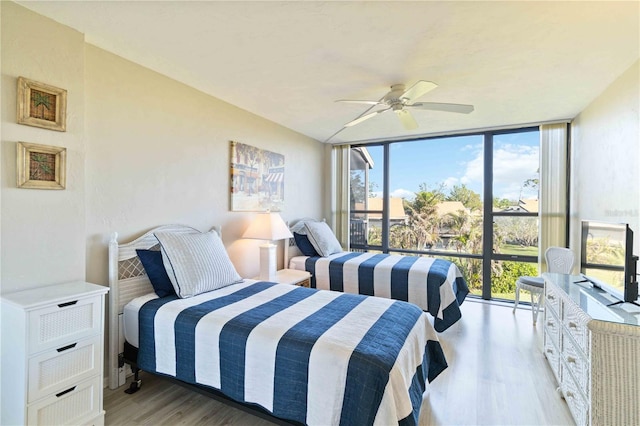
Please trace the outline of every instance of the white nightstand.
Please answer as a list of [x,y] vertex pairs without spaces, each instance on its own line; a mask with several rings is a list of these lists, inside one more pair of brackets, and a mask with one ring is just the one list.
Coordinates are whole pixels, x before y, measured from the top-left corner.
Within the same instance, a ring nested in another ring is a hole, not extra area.
[[79,281],[64,284],[54,285],[2,295],[2,364],[1,393],[2,409],[0,423],[26,425],[63,424],[104,425],[104,414],[102,397],[103,385],[103,329],[104,295],[109,291],[107,287]]
[[[305,287],[310,287],[310,282],[311,276],[310,272],[291,269],[283,269],[276,272],[276,277],[274,281],[280,284],[287,284],[300,286]],[[257,276],[253,279],[259,279]]]

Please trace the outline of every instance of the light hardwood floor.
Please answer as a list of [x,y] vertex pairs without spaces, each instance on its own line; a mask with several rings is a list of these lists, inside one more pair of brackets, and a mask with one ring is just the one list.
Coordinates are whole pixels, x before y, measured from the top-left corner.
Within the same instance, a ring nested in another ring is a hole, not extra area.
[[[532,327],[532,318],[530,309],[518,309],[514,316],[510,307],[467,299],[462,306],[463,319],[439,336],[449,365],[446,370],[429,385],[425,393],[420,418],[420,425],[573,425],[567,405],[556,391],[557,385],[542,353],[542,315],[539,319],[537,328]],[[124,394],[125,387],[113,391],[105,389],[106,425],[270,425],[271,423],[220,403],[200,394],[185,389],[162,378],[142,373],[143,387],[134,395]]]

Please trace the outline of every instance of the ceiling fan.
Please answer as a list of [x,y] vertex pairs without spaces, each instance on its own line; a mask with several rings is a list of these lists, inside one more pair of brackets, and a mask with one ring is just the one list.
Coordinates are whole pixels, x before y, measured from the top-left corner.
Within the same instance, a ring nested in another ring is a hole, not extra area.
[[[411,113],[409,112],[408,108],[463,113],[467,114],[475,110],[472,105],[445,103],[423,102],[414,102],[419,98],[428,92],[438,87],[435,83],[428,81],[420,80],[408,89],[406,89],[404,84],[395,84],[391,86],[391,90],[378,101],[358,100],[339,100],[335,102],[363,104],[372,105],[371,108],[355,119],[344,125],[344,127],[350,127],[363,122],[379,114],[389,111],[394,111],[400,120],[405,129],[410,130],[416,129],[418,125]],[[386,106],[386,108],[369,112],[373,108],[380,105]]]

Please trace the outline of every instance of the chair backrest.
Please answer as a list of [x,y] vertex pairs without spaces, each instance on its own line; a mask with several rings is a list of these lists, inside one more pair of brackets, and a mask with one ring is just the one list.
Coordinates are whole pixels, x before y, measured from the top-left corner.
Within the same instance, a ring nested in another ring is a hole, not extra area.
[[570,274],[574,264],[575,258],[573,251],[567,248],[559,247],[550,247],[545,251],[545,256],[548,272],[566,274]]

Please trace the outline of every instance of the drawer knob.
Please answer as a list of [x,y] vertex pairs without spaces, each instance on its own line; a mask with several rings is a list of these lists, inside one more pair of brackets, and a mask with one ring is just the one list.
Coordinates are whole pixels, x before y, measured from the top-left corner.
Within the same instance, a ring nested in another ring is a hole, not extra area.
[[76,387],[77,386],[74,386],[66,390],[56,394],[56,397],[60,397],[68,393],[73,391]]
[[567,362],[570,363],[571,363],[575,364],[576,362],[576,358],[569,356],[567,358]]
[[58,307],[61,308],[74,305],[79,301],[77,300],[73,301],[67,302],[59,304],[58,303]]
[[548,320],[547,325],[552,327],[556,325],[555,324],[553,321],[549,321]]
[[574,398],[575,396],[575,394],[573,392],[569,391],[567,391],[566,394],[566,396],[570,398]]
[[578,327],[576,323],[571,321],[570,321],[568,325],[571,328],[575,328],[577,329]]
[[555,297],[553,295],[549,294],[548,293],[547,298],[550,300],[555,300]]
[[57,349],[57,352],[62,352],[69,349],[74,348],[77,344],[78,343],[74,343],[69,345],[68,345]]
[[553,350],[551,348],[547,348],[546,351],[547,353],[552,354],[553,354]]

